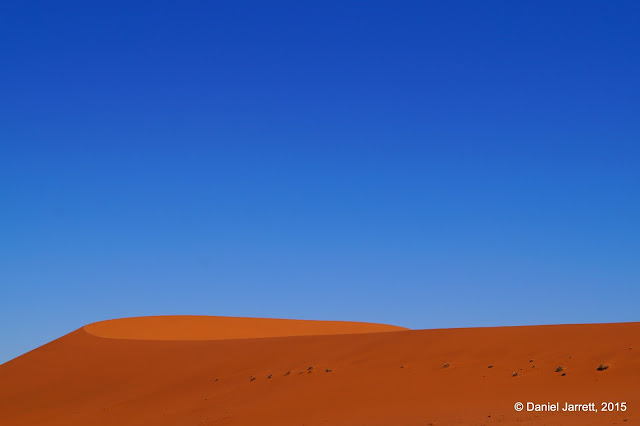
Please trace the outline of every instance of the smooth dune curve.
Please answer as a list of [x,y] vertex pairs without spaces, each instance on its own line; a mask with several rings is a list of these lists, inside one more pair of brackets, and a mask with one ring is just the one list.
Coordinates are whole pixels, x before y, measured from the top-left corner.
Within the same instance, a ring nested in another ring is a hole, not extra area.
[[83,329],[88,333],[99,337],[121,339],[148,340],[220,340],[275,337],[371,333],[407,330],[406,328],[390,325],[360,322],[299,320],[235,317],[209,316],[150,316],[118,319],[99,322],[87,325]]

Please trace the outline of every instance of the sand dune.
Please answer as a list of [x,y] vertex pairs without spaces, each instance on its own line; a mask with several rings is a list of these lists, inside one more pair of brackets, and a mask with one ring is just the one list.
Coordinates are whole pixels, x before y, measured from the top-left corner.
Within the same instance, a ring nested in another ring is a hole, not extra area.
[[[313,322],[306,324],[277,320],[234,319],[215,317],[153,317],[149,319],[127,319],[89,325],[0,366],[0,425],[392,425],[573,424],[577,425],[632,424],[640,418],[640,323],[424,330],[407,330],[374,324]],[[601,401],[626,402],[627,410],[595,413],[516,412],[513,407],[517,401],[596,403],[599,409]],[[306,335],[281,337],[286,332]],[[603,371],[596,370],[601,363],[609,366]]]
[[83,328],[86,332],[101,337],[123,339],[154,340],[218,340],[275,337],[319,335],[352,334],[406,330],[406,328],[388,325],[358,322],[330,321],[319,321],[255,318],[202,316],[154,316],[118,319],[89,324]]

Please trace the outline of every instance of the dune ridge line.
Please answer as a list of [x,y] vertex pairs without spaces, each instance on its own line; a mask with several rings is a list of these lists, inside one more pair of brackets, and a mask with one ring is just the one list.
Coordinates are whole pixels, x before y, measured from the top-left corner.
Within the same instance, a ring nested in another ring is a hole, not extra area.
[[382,332],[405,331],[409,329],[402,327],[383,324],[360,322],[259,318],[211,316],[148,316],[116,319],[97,322],[81,327],[86,332],[97,337],[117,339],[146,340],[222,340],[256,338],[300,336],[377,333]]

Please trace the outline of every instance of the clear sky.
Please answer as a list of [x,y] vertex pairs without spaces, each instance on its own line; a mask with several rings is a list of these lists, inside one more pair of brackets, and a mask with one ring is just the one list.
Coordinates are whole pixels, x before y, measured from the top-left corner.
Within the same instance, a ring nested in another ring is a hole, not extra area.
[[420,328],[629,321],[640,321],[640,3],[636,1],[535,1],[526,2],[430,1],[93,2],[3,1],[0,15],[0,363],[10,359],[88,323],[124,316],[189,314],[371,321]]

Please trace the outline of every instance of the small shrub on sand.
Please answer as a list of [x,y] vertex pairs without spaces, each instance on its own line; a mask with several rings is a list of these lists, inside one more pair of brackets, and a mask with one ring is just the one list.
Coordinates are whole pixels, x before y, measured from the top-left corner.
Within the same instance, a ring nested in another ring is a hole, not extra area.
[[609,366],[604,364],[600,364],[597,368],[598,371],[602,371],[608,369],[609,367]]
[[563,371],[563,367],[562,366],[558,366],[555,371],[556,373],[559,372]]
[[450,363],[445,363],[442,367],[442,368],[446,368],[450,367]]

